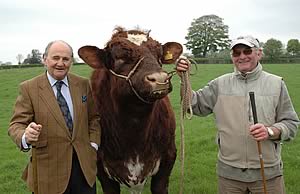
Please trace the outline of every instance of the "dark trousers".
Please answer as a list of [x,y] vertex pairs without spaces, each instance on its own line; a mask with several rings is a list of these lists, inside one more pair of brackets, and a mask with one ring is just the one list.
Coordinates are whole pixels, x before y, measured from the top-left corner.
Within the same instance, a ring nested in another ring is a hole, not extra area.
[[74,149],[74,152],[72,162],[72,168],[71,175],[66,191],[65,190],[64,194],[96,194],[96,183],[92,186],[94,187],[90,187],[85,178],[80,166],[80,164],[76,153]]
[[74,149],[74,152],[72,160],[72,166],[71,175],[66,191],[65,190],[64,194],[96,194],[96,183],[92,186],[94,187],[90,187],[85,178],[80,166],[80,164],[76,153]]

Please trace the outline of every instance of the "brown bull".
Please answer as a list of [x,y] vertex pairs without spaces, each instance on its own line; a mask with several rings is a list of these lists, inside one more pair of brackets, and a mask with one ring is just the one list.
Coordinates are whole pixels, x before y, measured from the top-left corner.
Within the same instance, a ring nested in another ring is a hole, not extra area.
[[122,28],[116,28],[116,31],[104,49],[100,49],[94,46],[85,46],[79,49],[79,56],[88,64],[95,69],[91,78],[92,88],[97,107],[102,117],[100,122],[102,131],[101,144],[98,153],[98,171],[97,176],[101,183],[104,194],[115,194],[120,193],[120,185],[127,185],[134,193],[141,193],[145,183],[149,177],[152,177],[151,182],[151,192],[157,194],[164,194],[168,193],[168,189],[169,177],[176,158],[175,135],[175,119],[169,99],[167,95],[173,89],[170,81],[171,75],[166,72],[162,69],[162,64],[173,63],[179,56],[182,52],[182,46],[174,42],[170,42],[163,45],[150,37],[148,33],[136,30],[126,31]]

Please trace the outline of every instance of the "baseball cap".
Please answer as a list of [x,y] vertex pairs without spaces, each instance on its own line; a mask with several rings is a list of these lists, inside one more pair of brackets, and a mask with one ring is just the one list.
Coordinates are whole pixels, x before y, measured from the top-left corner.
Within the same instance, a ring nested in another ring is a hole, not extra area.
[[236,39],[232,40],[232,42],[230,46],[230,50],[231,49],[235,46],[239,44],[247,45],[248,46],[252,48],[253,47],[259,48],[259,43],[258,39],[255,38],[249,35],[247,36],[241,36]]

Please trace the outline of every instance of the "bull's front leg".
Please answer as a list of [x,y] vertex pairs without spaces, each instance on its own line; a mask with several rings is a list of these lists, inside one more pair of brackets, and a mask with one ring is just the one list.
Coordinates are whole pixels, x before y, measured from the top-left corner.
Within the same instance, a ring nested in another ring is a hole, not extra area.
[[97,177],[101,184],[102,188],[104,194],[120,194],[120,187],[119,183],[109,178],[104,169],[102,161],[98,159],[97,164]]
[[152,194],[168,194],[169,177],[170,177],[176,158],[176,149],[168,153],[168,157],[164,158],[161,162],[159,169],[159,170],[156,175],[153,176],[151,180],[151,190]]

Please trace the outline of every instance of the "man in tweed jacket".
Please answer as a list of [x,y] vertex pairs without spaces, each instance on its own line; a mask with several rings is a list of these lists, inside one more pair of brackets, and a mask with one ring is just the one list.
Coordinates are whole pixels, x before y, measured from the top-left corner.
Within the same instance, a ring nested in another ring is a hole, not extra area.
[[[36,149],[37,171],[38,193],[47,194],[62,193],[69,194],[67,193],[77,194],[75,193],[96,194],[96,189],[95,183],[96,177],[96,155],[98,147],[100,144],[100,133],[99,116],[96,112],[88,79],[69,73],[69,70],[73,62],[73,52],[71,46],[63,41],[52,41],[46,48],[43,60],[48,71],[30,80],[28,80],[20,84],[20,92],[16,102],[8,131],[11,138],[22,151],[29,151],[33,143]],[[60,80],[64,82],[61,91],[67,103],[73,122],[73,126],[71,132],[67,126],[59,105],[56,98],[57,93],[56,82]],[[33,177],[32,160],[30,160],[23,174],[23,178],[27,183],[30,190],[33,191]]]

